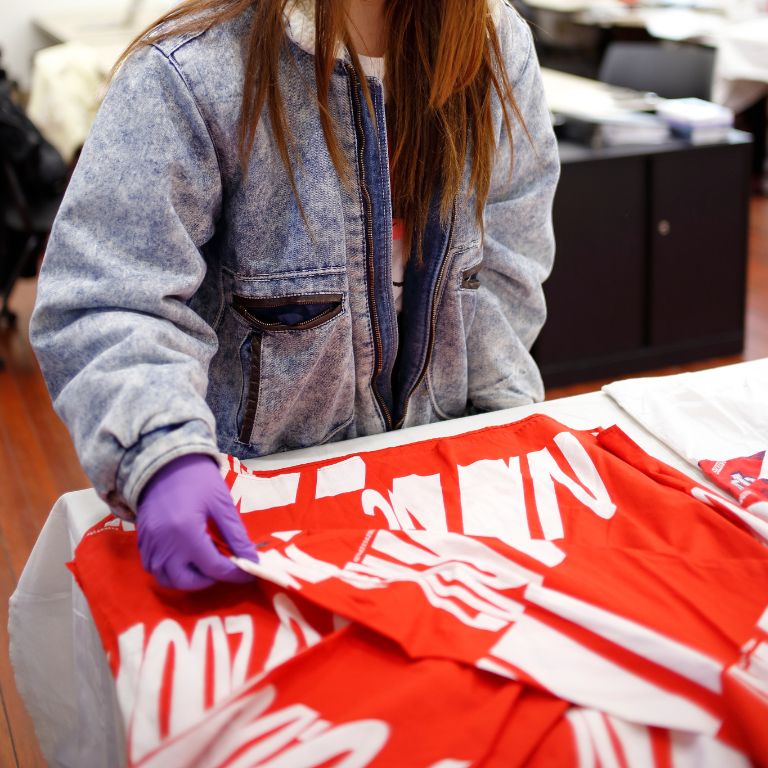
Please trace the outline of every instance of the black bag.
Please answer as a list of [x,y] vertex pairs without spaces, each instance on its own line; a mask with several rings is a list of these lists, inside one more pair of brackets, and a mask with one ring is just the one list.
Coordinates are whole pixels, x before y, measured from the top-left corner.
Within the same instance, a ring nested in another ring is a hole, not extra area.
[[11,84],[4,71],[0,68],[0,153],[12,166],[29,205],[33,207],[38,197],[51,197],[60,195],[67,178],[67,166],[60,154],[42,135],[13,98]]
[[68,168],[60,154],[41,134],[14,98],[12,85],[5,72],[0,66],[0,213],[0,291],[4,300],[2,310],[7,314],[7,297],[17,277],[31,277],[36,273],[36,260],[30,250],[30,243],[43,243],[47,232],[30,232],[25,222],[32,221],[38,229],[42,218],[50,217],[37,215],[43,211],[55,211],[68,180]]

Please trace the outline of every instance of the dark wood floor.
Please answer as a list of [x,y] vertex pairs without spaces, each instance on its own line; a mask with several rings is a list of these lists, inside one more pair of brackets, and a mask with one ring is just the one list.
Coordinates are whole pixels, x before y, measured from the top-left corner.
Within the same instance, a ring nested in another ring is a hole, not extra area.
[[[31,768],[44,766],[30,722],[15,687],[7,651],[7,601],[14,588],[29,553],[52,505],[62,493],[89,485],[75,457],[68,434],[52,411],[47,393],[29,345],[26,330],[35,292],[34,280],[20,281],[14,294],[12,307],[20,316],[16,331],[0,330],[0,357],[5,358],[6,368],[0,374],[0,702],[0,766]],[[768,198],[755,197],[751,206],[749,280],[746,326],[746,344],[743,355],[704,361],[693,365],[650,372],[655,375],[698,369],[768,356]],[[594,390],[606,381],[593,382],[550,390],[547,399]]]

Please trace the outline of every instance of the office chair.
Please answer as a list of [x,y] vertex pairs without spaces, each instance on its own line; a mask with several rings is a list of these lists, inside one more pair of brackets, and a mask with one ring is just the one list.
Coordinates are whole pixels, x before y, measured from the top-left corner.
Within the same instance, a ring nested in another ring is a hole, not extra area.
[[713,48],[690,44],[646,42],[628,42],[616,41],[608,45],[600,65],[598,79],[609,84],[626,87],[636,90],[653,92],[664,98],[695,97],[710,101],[715,52]]

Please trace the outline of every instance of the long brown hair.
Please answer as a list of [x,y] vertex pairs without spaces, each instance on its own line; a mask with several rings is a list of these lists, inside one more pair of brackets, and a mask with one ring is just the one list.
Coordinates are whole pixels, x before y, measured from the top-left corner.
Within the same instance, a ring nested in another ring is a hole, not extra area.
[[[385,60],[389,98],[387,105],[394,215],[404,221],[404,251],[407,255],[415,238],[419,247],[433,193],[438,183],[442,190],[439,210],[445,222],[462,185],[467,150],[471,148],[470,191],[475,192],[475,215],[480,227],[489,188],[496,144],[491,114],[491,96],[494,91],[502,104],[503,123],[508,139],[512,141],[511,114],[525,126],[511,88],[487,0],[388,0],[386,8],[387,49]],[[260,116],[265,104],[275,139],[295,196],[299,201],[291,159],[293,139],[282,101],[278,71],[280,53],[286,45],[285,12],[295,0],[187,0],[146,29],[125,51],[115,69],[136,49],[174,35],[200,31],[234,18],[252,6],[254,12],[246,44],[245,75],[239,127],[239,144],[242,166],[246,170]],[[338,142],[327,100],[338,40],[345,43],[371,109],[370,94],[346,27],[346,0],[315,0],[315,72],[320,119],[332,162],[343,180],[351,172]]]

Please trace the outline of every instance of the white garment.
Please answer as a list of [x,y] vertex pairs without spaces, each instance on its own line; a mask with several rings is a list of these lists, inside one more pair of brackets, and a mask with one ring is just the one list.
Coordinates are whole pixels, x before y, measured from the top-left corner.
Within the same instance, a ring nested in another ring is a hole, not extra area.
[[109,69],[105,68],[96,48],[76,42],[70,42],[45,48],[37,52],[34,58],[30,96],[27,113],[47,140],[59,151],[65,161],[69,162],[85,141],[102,99],[108,80]]
[[753,454],[768,449],[768,405],[765,398],[768,387],[768,358],[704,371],[659,377],[648,377],[615,382],[603,387],[603,391],[650,432],[693,466],[697,466],[700,460],[726,460]]
[[[392,286],[394,305],[398,315],[402,308],[402,301],[405,260],[403,250],[403,242],[400,237],[394,238],[396,229],[393,222],[392,255]],[[386,103],[387,95],[385,61],[384,57],[371,57],[359,55],[360,63],[366,76],[375,78],[381,82],[384,100]]]

